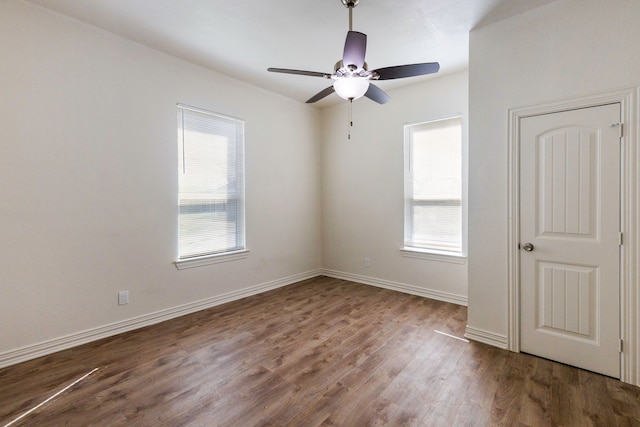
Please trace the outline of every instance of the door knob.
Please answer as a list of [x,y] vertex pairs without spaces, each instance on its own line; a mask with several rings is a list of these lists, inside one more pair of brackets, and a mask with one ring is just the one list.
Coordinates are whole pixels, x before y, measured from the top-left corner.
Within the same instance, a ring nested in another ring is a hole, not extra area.
[[521,247],[525,250],[524,251],[530,252],[534,250],[534,245],[531,243],[526,243]]

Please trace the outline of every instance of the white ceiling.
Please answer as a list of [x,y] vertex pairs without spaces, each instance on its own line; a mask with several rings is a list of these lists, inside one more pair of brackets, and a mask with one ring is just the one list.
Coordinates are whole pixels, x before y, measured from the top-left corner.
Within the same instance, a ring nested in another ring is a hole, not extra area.
[[[348,25],[348,10],[338,0],[33,0],[29,1],[164,52],[302,102],[328,86],[332,83],[322,78],[268,73],[267,67],[290,68],[332,73],[334,64],[341,58]],[[353,29],[368,34],[366,59],[370,69],[406,64],[438,61],[441,66],[440,75],[467,68],[468,63],[468,33],[472,28],[512,16],[554,1],[550,0],[361,0],[353,12]],[[378,82],[383,91],[433,77],[415,77],[401,80]],[[339,102],[335,94],[316,104],[320,107]]]

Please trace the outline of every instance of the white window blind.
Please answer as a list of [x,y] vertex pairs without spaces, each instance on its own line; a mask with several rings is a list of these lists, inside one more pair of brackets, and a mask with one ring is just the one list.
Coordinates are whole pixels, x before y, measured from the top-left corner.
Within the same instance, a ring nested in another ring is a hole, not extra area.
[[177,119],[179,162],[178,166],[179,182],[179,241],[178,255],[180,260],[210,255],[226,253],[245,249],[244,192],[244,122],[241,120],[178,104]]
[[462,141],[461,116],[417,124],[407,125],[405,131],[405,246],[419,249],[449,252],[458,254],[462,253]]

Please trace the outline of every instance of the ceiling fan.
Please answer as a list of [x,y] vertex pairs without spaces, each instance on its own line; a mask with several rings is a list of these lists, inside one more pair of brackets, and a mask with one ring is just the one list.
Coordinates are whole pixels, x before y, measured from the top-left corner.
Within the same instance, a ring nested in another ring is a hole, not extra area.
[[279,68],[268,68],[268,72],[273,72],[326,78],[334,80],[333,84],[310,98],[305,103],[314,103],[335,92],[341,97],[350,101],[364,96],[380,104],[384,104],[391,99],[384,91],[370,82],[377,80],[389,80],[437,73],[440,67],[438,62],[412,64],[387,67],[369,71],[365,58],[367,39],[366,34],[352,30],[352,12],[354,7],[359,4],[359,0],[341,0],[342,4],[349,9],[349,28],[344,47],[343,58],[335,64],[333,73],[329,73]]

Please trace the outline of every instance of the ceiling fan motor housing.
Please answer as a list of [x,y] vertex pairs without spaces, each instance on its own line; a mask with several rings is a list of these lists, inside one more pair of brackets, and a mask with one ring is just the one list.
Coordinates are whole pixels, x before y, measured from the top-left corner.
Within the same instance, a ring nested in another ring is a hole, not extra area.
[[340,60],[335,63],[334,68],[334,75],[326,78],[331,78],[348,76],[371,77],[375,78],[374,74],[368,72],[368,65],[365,61],[363,65],[359,70],[355,65],[351,65],[345,68],[343,61]]

